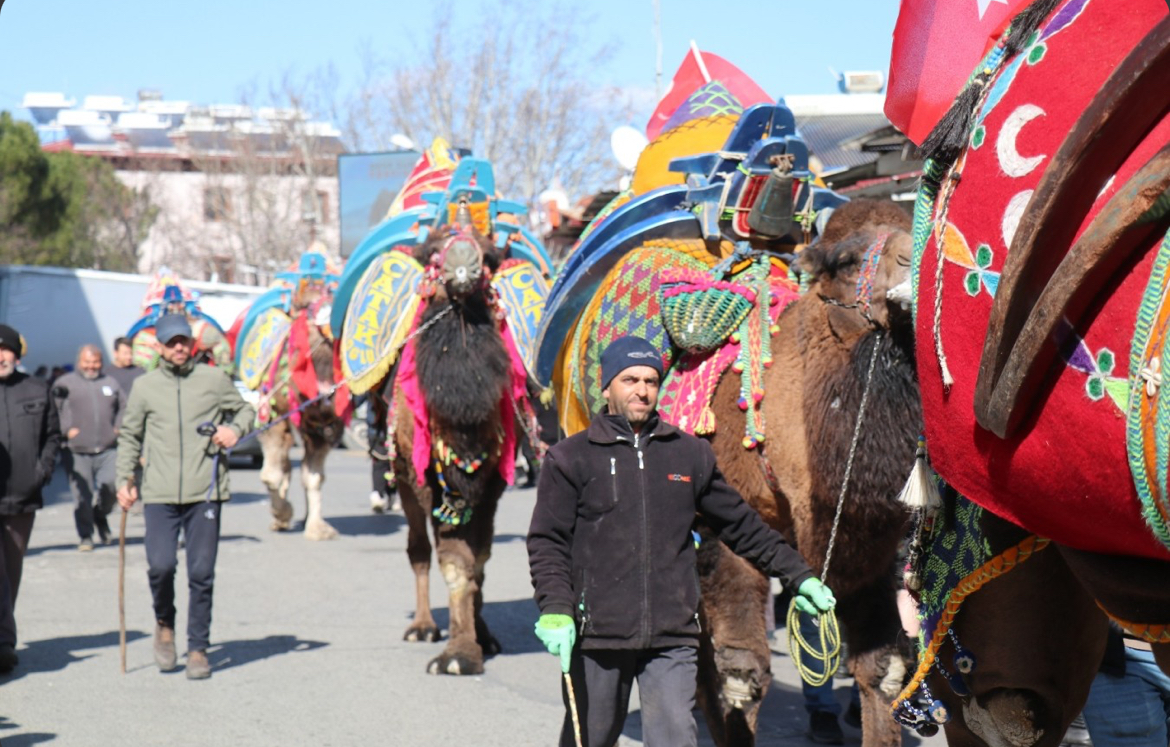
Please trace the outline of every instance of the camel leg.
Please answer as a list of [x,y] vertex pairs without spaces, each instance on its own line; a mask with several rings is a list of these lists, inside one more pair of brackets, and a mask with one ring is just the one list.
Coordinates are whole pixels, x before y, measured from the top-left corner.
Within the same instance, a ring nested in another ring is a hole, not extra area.
[[310,437],[304,436],[305,454],[301,466],[301,476],[306,498],[307,511],[303,535],[308,540],[328,540],[336,538],[339,532],[322,517],[322,487],[325,479],[324,468],[325,459],[331,448],[327,443],[322,443]]
[[458,529],[444,526],[439,528],[436,552],[438,563],[449,593],[450,630],[448,643],[444,651],[428,663],[427,671],[432,674],[451,674],[455,675],[478,674],[483,672],[483,652],[476,638],[476,619],[475,602],[480,590],[475,568],[476,558],[467,527]]
[[[499,498],[488,502],[491,506],[481,506],[479,510],[479,522],[472,526],[476,530],[475,549],[475,569],[476,591],[474,599],[474,612],[476,640],[483,652],[485,658],[498,654],[502,649],[498,641],[491,633],[482,615],[483,603],[483,591],[486,563],[490,559],[494,534],[494,516]],[[503,487],[502,480],[498,491],[502,493]]]
[[408,473],[399,459],[394,466],[397,472],[399,493],[408,526],[407,555],[416,579],[416,611],[413,619],[403,635],[403,640],[411,642],[438,642],[442,636],[432,616],[429,599],[429,575],[431,564],[431,545],[428,535],[430,505],[429,488],[416,486],[413,473]]
[[862,713],[862,744],[866,747],[891,747],[901,744],[901,728],[893,719],[890,708],[894,699],[900,693],[914,663],[899,650],[898,643],[902,636],[896,591],[889,575],[879,575],[876,579],[838,599],[837,615],[849,655],[849,667],[858,686]]
[[292,435],[288,421],[283,420],[258,436],[263,451],[263,464],[260,475],[261,480],[268,489],[273,520],[270,528],[274,531],[284,531],[290,528],[294,513],[291,503],[287,500],[291,479],[292,466],[289,456],[293,442]]
[[482,618],[484,567],[490,555],[494,529],[494,517],[499,496],[504,486],[498,475],[488,484],[469,524],[462,527],[440,527],[437,538],[437,558],[449,591],[450,635],[446,650],[428,664],[428,672],[435,674],[482,674],[484,657],[497,652],[501,649]]
[[[952,719],[944,726],[951,745],[984,743],[996,747],[1056,747],[1084,703],[1104,652],[1107,627],[1105,616],[1070,571],[1059,551],[1051,546],[969,596],[953,624],[961,645],[976,657],[975,670],[965,679],[973,696],[960,699],[937,675],[931,682],[934,696],[947,704]],[[949,640],[940,650],[940,661],[952,663],[955,651]],[[985,514],[984,527],[989,537],[1001,521]]]
[[746,561],[736,556],[708,532],[704,531],[698,561],[704,625],[704,640],[700,647],[697,699],[704,711],[710,732],[717,745],[753,745],[760,705],[771,682],[770,655],[764,623],[769,581]]

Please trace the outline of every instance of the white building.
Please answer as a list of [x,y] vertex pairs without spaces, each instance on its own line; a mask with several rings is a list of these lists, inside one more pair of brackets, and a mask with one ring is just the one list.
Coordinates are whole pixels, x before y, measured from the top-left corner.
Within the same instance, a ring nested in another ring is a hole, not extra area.
[[27,93],[22,104],[32,116],[46,151],[69,151],[99,157],[112,164],[119,179],[130,188],[146,192],[158,212],[139,253],[139,272],[150,273],[165,265],[185,277],[238,283],[267,284],[274,274],[292,263],[315,240],[321,241],[335,257],[339,249],[338,190],[336,156],[343,151],[338,130],[331,124],[309,120],[302,111],[237,105],[197,106],[185,101],[165,101],[155,92],[143,91],[135,104],[115,96],[87,96],[80,107],[60,93]]

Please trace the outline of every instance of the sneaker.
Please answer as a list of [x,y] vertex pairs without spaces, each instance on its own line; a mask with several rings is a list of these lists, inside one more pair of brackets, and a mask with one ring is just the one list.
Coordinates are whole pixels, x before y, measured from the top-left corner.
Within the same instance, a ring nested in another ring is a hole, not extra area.
[[810,722],[808,736],[815,743],[827,745],[842,745],[844,741],[844,736],[836,714],[826,711],[815,711],[810,716]]
[[19,659],[12,644],[0,644],[0,675],[5,675],[11,672],[19,663]]
[[92,539],[87,538],[80,541],[78,545],[78,552],[91,552],[94,548],[94,544]]
[[211,675],[211,667],[205,651],[189,651],[187,657],[186,675],[187,679],[191,680],[208,679]]
[[391,495],[390,500],[390,511],[397,512],[402,512],[402,504],[397,492],[396,492]]
[[177,665],[177,657],[174,639],[174,628],[165,626],[161,623],[157,623],[154,637],[153,652],[156,663],[162,672],[172,671]]
[[375,490],[370,493],[369,500],[372,511],[376,514],[381,514],[390,508],[390,501],[381,493]]

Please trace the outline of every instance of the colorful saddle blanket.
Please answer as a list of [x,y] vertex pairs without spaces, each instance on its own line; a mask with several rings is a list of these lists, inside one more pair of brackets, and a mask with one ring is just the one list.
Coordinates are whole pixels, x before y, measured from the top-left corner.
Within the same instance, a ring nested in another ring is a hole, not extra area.
[[[1170,521],[1166,493],[1166,438],[1156,450],[1153,419],[1142,426],[1143,391],[1160,386],[1160,372],[1151,366],[1167,349],[1147,350],[1149,339],[1162,339],[1168,318],[1155,312],[1164,301],[1164,276],[1156,265],[1166,220],[1130,256],[1115,278],[1076,320],[1061,325],[1056,362],[1023,426],[1003,440],[975,422],[974,396],[989,318],[1009,249],[1043,175],[1086,107],[1122,61],[1166,14],[1165,2],[1138,0],[1119,13],[1116,5],[1099,0],[1065,0],[1027,38],[1022,51],[1008,60],[993,50],[981,67],[994,71],[973,120],[969,141],[950,174],[942,163],[936,187],[926,185],[919,195],[915,225],[916,326],[919,376],[932,466],[953,486],[981,506],[1045,538],[1090,551],[1170,559]],[[1107,183],[1084,185],[1098,194],[1077,235],[1145,163],[1170,140],[1170,117],[1163,115]],[[1131,474],[1130,456],[1158,453],[1147,475]],[[1162,433],[1170,432],[1167,408],[1156,415]],[[949,369],[954,384],[945,387],[943,372]],[[1063,255],[1071,245],[1045,248]]]

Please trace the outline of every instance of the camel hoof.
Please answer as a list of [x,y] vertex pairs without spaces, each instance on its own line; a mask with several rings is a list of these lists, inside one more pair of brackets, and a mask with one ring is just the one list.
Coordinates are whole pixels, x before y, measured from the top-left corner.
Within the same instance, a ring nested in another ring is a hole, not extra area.
[[441,632],[437,626],[433,623],[413,623],[408,628],[403,636],[403,640],[409,642],[437,642],[441,640]]
[[482,661],[477,661],[463,655],[443,653],[429,662],[427,668],[429,674],[467,675],[480,674],[484,672]]
[[274,520],[270,525],[270,531],[281,532],[291,530],[291,525],[289,521]]
[[325,521],[321,520],[319,521],[306,523],[304,531],[305,538],[310,540],[317,541],[331,540],[336,538],[338,534],[337,530]]

